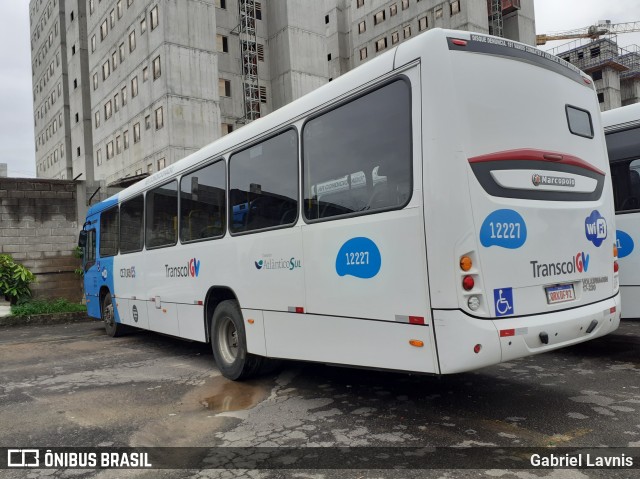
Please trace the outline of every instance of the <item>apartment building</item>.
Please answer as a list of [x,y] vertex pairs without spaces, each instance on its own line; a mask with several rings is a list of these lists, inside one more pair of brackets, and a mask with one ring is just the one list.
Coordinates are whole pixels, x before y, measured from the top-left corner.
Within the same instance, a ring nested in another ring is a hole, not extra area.
[[162,169],[219,137],[265,115],[428,28],[440,27],[489,32],[534,44],[533,0],[320,0],[30,0],[31,23],[37,175],[46,178],[75,178],[112,185],[127,184]]

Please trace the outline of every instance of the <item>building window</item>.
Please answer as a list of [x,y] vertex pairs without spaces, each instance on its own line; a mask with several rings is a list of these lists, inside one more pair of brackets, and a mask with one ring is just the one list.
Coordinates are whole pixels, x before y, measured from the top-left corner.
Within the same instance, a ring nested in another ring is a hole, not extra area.
[[387,38],[385,37],[382,38],[376,41],[376,52],[378,52],[385,49],[387,46]]
[[385,20],[385,10],[381,10],[374,15],[374,25],[378,25],[379,24]]
[[74,45],[76,44],[72,45],[71,52],[72,52],[72,56],[75,55],[76,51],[76,46]]
[[139,142],[140,140],[140,123],[136,123],[135,125],[134,123],[133,134],[134,140],[134,144]]
[[92,14],[94,13],[95,5],[95,0],[89,0],[89,4],[90,14]]
[[129,47],[130,53],[134,51],[136,47],[136,43],[135,30],[129,34]]
[[216,36],[217,50],[220,52],[228,53],[229,52],[228,45],[228,38],[225,36],[218,34]]
[[363,6],[364,4],[364,0],[357,0],[357,8],[359,8]]
[[219,8],[226,9],[226,0],[216,0],[216,7]]
[[406,10],[409,6],[409,0],[402,0],[402,10]]
[[146,17],[140,21],[141,34],[144,34],[146,31]]
[[395,3],[391,5],[389,9],[390,11],[390,16],[395,16],[397,13],[397,4]]
[[103,81],[107,79],[110,74],[110,62],[108,61],[103,64],[102,72],[103,74]]
[[115,9],[110,12],[110,27],[113,29],[115,25],[115,18],[116,20],[115,13]]
[[96,152],[96,160],[97,166],[103,165],[102,164],[102,154],[101,149],[98,149]]
[[131,87],[132,91],[131,97],[134,98],[138,95],[138,83],[137,76],[136,76],[132,79],[131,83]]
[[116,137],[115,143],[116,147],[116,154],[120,154],[122,149],[121,140],[121,136],[119,135],[117,136]]
[[138,169],[135,171],[135,175],[141,175],[142,173],[142,169]]
[[602,80],[603,76],[602,74],[602,70],[596,70],[591,73],[591,76],[593,80]]
[[233,125],[225,123],[222,123],[221,126],[221,132],[222,136],[223,136],[232,132],[233,130]]
[[123,133],[123,145],[125,150],[129,148],[129,134],[128,130],[125,130]]
[[127,104],[127,89],[126,85],[121,89],[122,103],[123,106]]
[[436,7],[434,15],[436,19],[441,18],[442,18],[443,14],[443,10],[442,6]]
[[[78,83],[77,79],[74,79],[73,83],[74,85],[74,89],[77,89],[78,85]],[[52,98],[52,103],[53,105],[54,101]]]
[[578,59],[583,59],[584,57],[584,52],[578,52]]
[[79,147],[77,147],[77,157],[80,157],[81,155],[81,148]]
[[360,49],[360,60],[365,60],[367,57],[367,48],[365,47]]
[[158,9],[157,5],[151,10],[150,14],[150,18],[151,30],[154,30],[158,25]]
[[95,52],[96,48],[96,35],[92,35],[91,40],[91,49],[92,53]]
[[262,13],[261,4],[260,2],[256,2],[255,5],[255,16],[257,20],[262,20]]
[[112,54],[112,70],[116,70],[118,63],[118,55],[117,51],[114,51]]
[[260,86],[259,89],[260,99],[261,103],[267,103],[267,91],[266,87],[262,86]]
[[600,48],[599,46],[590,49],[590,54],[591,58],[595,58],[600,56]]
[[153,172],[153,167],[152,163],[149,163],[147,166],[147,170],[148,174],[152,174]]
[[229,80],[221,79],[219,79],[219,96],[230,97],[231,95],[231,84]]
[[155,124],[156,130],[162,129],[164,125],[163,114],[163,107],[161,107],[155,110]]
[[260,61],[264,61],[264,45],[261,44],[257,44],[257,50],[258,60]]
[[104,106],[105,116],[105,120],[107,120],[111,117],[112,113],[112,104],[111,100],[110,100],[106,102]]
[[143,82],[146,82],[148,79],[148,67],[144,67],[143,70]]
[[419,27],[419,31],[426,30],[428,25],[427,18],[426,16],[421,18],[418,21]]
[[604,93],[598,93],[597,96],[599,103],[604,103]]
[[403,28],[403,35],[405,39],[409,38],[411,35],[411,27],[412,26],[408,25]]
[[398,31],[391,33],[392,46],[399,42],[399,35]]
[[325,24],[329,24],[329,15],[325,15]]
[[119,19],[122,17],[123,13],[123,9],[122,0],[118,0],[116,10],[117,8],[117,12],[118,18]]
[[150,115],[146,115],[145,118],[145,129],[148,130],[150,129],[151,125]]
[[79,114],[77,113],[75,113],[75,122],[78,123],[79,121]]
[[161,67],[160,56],[159,56],[154,59],[152,64],[153,68],[153,79],[155,80],[161,76]]
[[113,100],[114,104],[114,108],[115,112],[118,112],[119,110],[119,94],[116,93]]
[[106,150],[106,159],[109,160],[114,157],[113,141],[111,141],[107,143]]
[[74,18],[74,13],[72,10],[70,13],[70,21],[73,22]]
[[361,34],[365,32],[366,30],[366,23],[365,21],[361,21],[360,23],[359,21],[358,28],[359,34]]
[[123,42],[119,47],[119,58],[121,64],[124,60],[125,50],[125,46]]
[[332,57],[332,55],[330,52],[327,56],[327,60],[330,61],[331,61]]
[[164,158],[160,158],[157,162],[157,167],[158,171],[159,171],[165,168],[166,164],[166,159]]
[[107,35],[108,31],[108,24],[106,19],[105,19],[101,26],[101,30],[100,28],[101,34],[101,41],[104,40]]
[[456,0],[450,3],[450,11],[451,15],[454,15],[460,12],[460,1],[458,0]]

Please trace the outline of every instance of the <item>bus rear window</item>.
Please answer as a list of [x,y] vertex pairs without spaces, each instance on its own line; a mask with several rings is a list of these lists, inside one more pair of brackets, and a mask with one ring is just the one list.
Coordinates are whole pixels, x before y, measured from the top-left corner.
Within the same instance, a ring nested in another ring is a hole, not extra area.
[[593,127],[590,113],[588,111],[568,105],[566,105],[566,113],[569,129],[572,134],[583,137],[590,138],[590,139],[594,137]]

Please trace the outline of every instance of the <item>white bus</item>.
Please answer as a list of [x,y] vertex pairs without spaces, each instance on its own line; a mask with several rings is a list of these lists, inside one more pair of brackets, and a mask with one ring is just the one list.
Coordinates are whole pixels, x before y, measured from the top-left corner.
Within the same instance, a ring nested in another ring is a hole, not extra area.
[[604,336],[618,327],[620,315],[614,244],[614,214],[609,171],[596,94],[589,78],[564,60],[522,44],[485,35],[435,29],[409,40],[298,100],[222,138],[90,209],[80,242],[86,242],[85,283],[89,314],[104,321],[109,335],[117,335],[130,326],[211,344],[216,362],[224,376],[237,380],[255,373],[265,358],[280,358],[425,373],[445,374],[466,371]]
[[617,230],[617,243],[619,259],[621,267],[620,280],[621,296],[624,303],[623,310],[624,318],[640,318],[640,244],[637,244],[640,239],[640,103],[602,112],[602,120],[605,131],[612,176]]

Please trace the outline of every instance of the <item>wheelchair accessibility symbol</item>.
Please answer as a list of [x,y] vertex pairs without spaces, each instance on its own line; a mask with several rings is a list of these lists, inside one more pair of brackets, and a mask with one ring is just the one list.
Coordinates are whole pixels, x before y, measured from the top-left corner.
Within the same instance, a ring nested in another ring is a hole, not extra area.
[[500,288],[498,289],[494,289],[494,302],[496,314],[497,317],[510,315],[514,315],[513,297],[512,288]]

